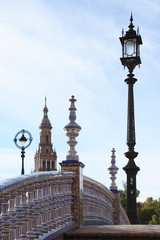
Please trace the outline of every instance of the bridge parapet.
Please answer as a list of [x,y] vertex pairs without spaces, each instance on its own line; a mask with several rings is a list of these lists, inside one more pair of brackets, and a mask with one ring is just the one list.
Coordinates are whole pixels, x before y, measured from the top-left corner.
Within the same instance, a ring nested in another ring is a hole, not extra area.
[[[114,216],[115,208],[114,210],[115,204],[115,199],[117,196],[110,191],[102,184],[92,179],[85,176],[83,182],[84,186],[83,201],[84,211],[83,215],[84,217],[83,221],[84,225],[100,225],[105,224],[110,225],[115,224],[114,219],[118,217],[118,216]],[[130,224],[127,216],[123,208],[120,203],[115,207],[118,208],[119,215],[119,224],[123,225],[126,224]]]
[[1,204],[0,227],[1,237],[3,240],[22,239],[38,239],[49,232],[55,229],[59,229],[65,226],[69,230],[74,228],[73,218],[71,214],[72,198],[72,184],[74,176],[74,173],[70,172],[40,172],[38,173],[32,173],[28,175],[24,175],[16,178],[3,181],[0,182],[0,198]]
[[120,203],[120,224],[123,225],[130,225],[130,222],[126,213],[124,209]]
[[[48,240],[58,236],[64,232],[75,228],[75,222],[73,213],[75,209],[75,202],[73,201],[74,191],[73,185],[75,184],[75,173],[66,171],[60,172],[50,172],[42,172],[32,173],[28,175],[23,175],[14,179],[10,179],[0,182],[0,208],[1,212],[0,219],[0,232],[2,240],[25,239],[44,239]],[[83,182],[83,202],[81,203],[83,206],[83,214],[80,212],[83,216],[83,225],[98,224],[98,225],[107,224],[111,225],[115,224],[113,215],[114,213],[114,205],[115,195],[103,185],[96,181],[88,177],[84,177]],[[129,224],[128,218],[121,205],[117,205],[118,211],[120,215],[120,224]]]
[[96,181],[90,178],[86,177],[84,177],[84,198],[83,202],[84,206],[84,225],[109,224],[113,224],[112,216],[113,214],[113,201],[114,197],[112,193],[103,185]]

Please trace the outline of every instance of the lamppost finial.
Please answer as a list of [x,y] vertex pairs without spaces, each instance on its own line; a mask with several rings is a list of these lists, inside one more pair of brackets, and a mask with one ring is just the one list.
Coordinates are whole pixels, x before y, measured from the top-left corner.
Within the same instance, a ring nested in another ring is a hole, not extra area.
[[133,23],[133,18],[132,13],[131,11],[130,24],[129,26],[128,26],[131,32],[132,31],[133,31],[134,26]]
[[134,22],[133,21],[132,11],[131,13],[130,22]]

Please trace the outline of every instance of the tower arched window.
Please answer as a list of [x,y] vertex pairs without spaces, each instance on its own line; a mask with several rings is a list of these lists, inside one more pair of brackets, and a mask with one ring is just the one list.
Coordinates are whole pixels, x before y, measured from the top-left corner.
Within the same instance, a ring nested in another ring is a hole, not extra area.
[[46,143],[48,143],[48,135],[46,135]]
[[43,161],[43,170],[45,170],[45,161]]
[[52,170],[54,170],[54,162],[52,160]]
[[49,172],[50,168],[50,161],[47,161],[47,169]]

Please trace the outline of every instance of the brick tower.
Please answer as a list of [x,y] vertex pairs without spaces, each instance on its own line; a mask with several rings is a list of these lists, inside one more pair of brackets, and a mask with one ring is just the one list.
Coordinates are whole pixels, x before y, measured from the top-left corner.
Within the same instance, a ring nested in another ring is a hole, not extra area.
[[45,100],[45,106],[43,110],[44,114],[42,121],[39,128],[40,128],[40,139],[39,148],[35,155],[34,159],[35,167],[34,172],[45,171],[50,171],[57,170],[57,156],[56,151],[53,150],[51,140],[51,131],[52,127],[50,122],[48,118],[48,109],[46,105],[46,97]]

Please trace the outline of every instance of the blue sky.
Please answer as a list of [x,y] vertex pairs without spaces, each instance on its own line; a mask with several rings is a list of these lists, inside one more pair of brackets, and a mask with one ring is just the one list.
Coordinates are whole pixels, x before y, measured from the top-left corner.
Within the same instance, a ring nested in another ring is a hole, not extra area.
[[30,147],[26,150],[25,171],[27,173],[34,169],[34,155],[39,143],[39,125],[42,119],[45,95],[47,96],[48,115],[53,127],[52,134],[53,147],[56,148],[59,163],[65,159],[68,150],[67,141],[63,128],[68,122],[69,97],[75,94],[77,111],[77,122],[82,128],[78,139],[77,150],[81,161],[85,164],[84,174],[110,187],[110,177],[107,169],[110,165],[111,148],[116,148],[117,164],[119,170],[116,181],[120,190],[127,177],[122,169],[127,164],[127,160],[123,153],[127,151],[126,140],[127,106],[127,86],[124,80],[128,73],[127,69],[124,70],[119,59],[121,55],[121,45],[119,40],[122,28],[128,29],[131,10],[133,14],[135,29],[139,26],[143,42],[141,49],[141,55],[142,65],[133,72],[138,80],[135,85],[135,103],[136,137],[137,142],[135,149],[139,154],[135,161],[141,170],[137,176],[137,186],[141,193],[139,200],[143,201],[147,196],[159,197],[160,165],[159,151],[160,147],[160,130],[159,126],[160,110],[160,0],[138,0],[54,0],[0,0],[0,84],[1,88],[0,101],[0,110],[1,114],[0,123],[0,178],[2,179],[19,175],[21,171],[21,164],[20,151],[14,144],[13,140],[16,133],[22,129],[26,129],[32,133],[33,141]]

